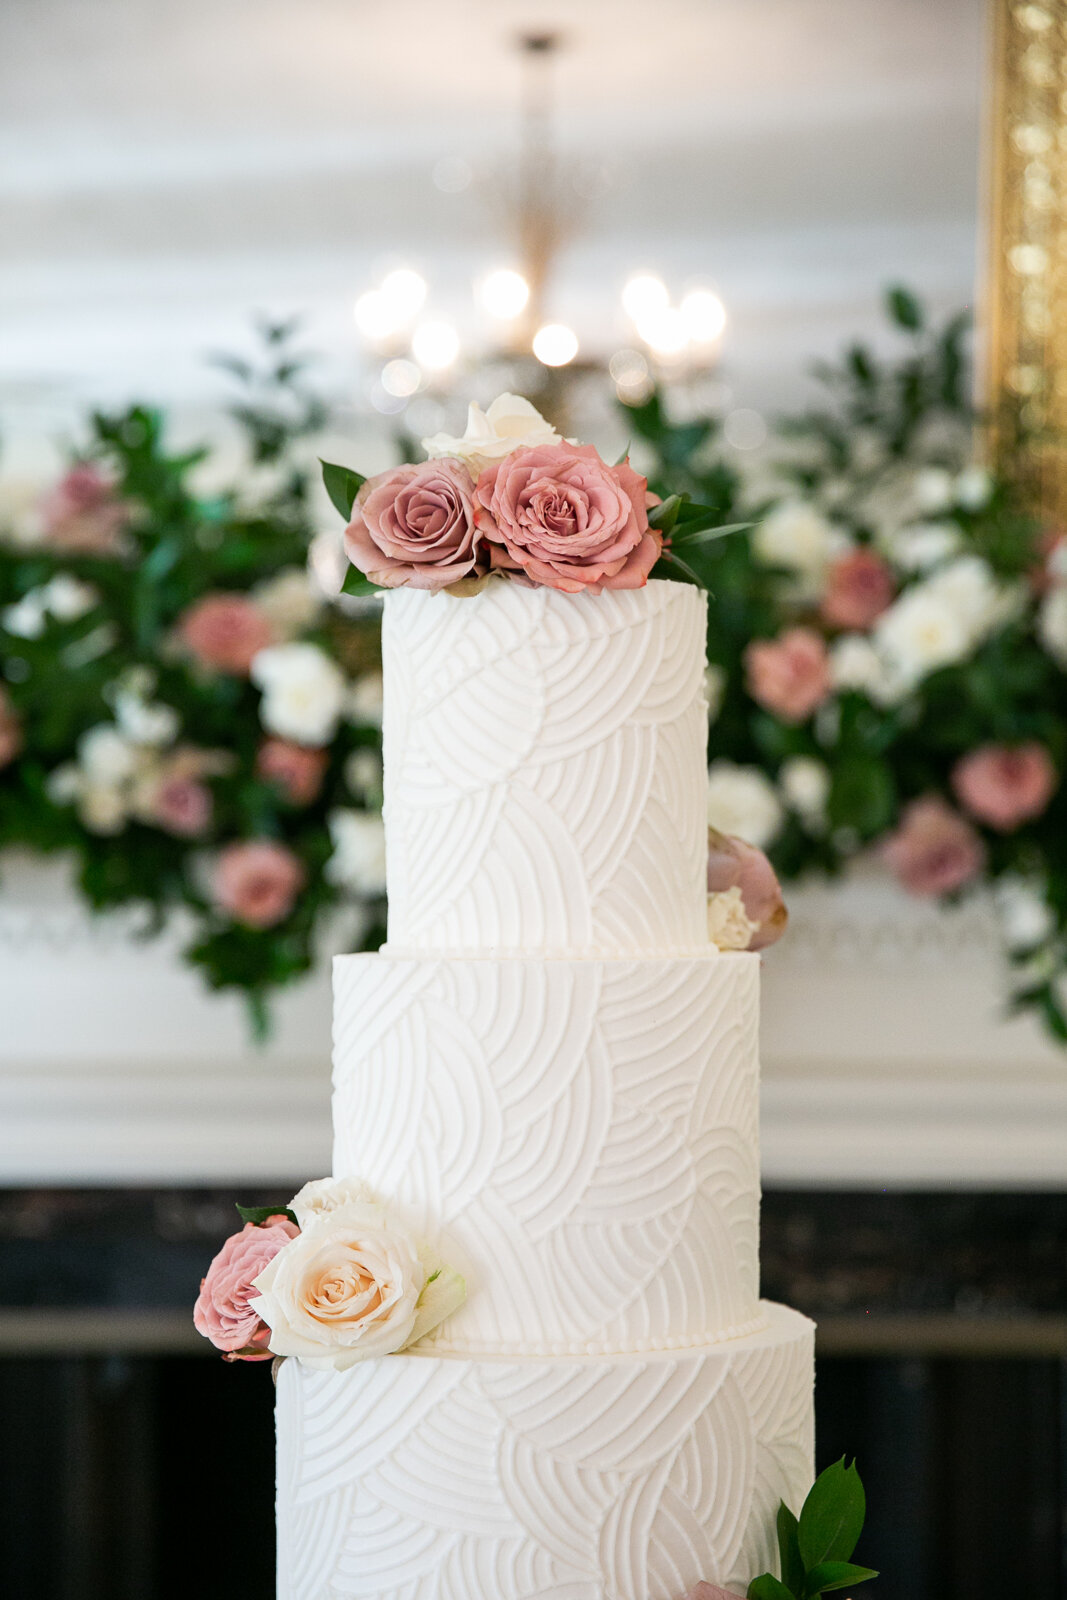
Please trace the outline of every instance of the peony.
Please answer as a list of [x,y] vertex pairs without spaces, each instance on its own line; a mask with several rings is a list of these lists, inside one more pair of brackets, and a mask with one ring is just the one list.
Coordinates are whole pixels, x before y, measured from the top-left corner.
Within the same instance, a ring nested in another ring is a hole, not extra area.
[[819,634],[809,628],[793,627],[774,640],[756,640],[749,643],[744,654],[748,690],[754,699],[783,720],[791,723],[800,722],[810,716],[827,697],[831,688],[829,665],[825,643]]
[[859,548],[837,559],[831,566],[821,608],[823,620],[836,628],[859,630],[869,628],[888,607],[893,597],[893,580],[886,563],[870,548]]
[[823,816],[829,797],[831,786],[831,775],[826,765],[815,757],[796,755],[783,762],[778,775],[779,788],[789,807],[804,819],[817,820]]
[[386,862],[384,825],[380,815],[348,809],[336,809],[329,814],[328,823],[334,850],[324,869],[328,881],[355,893],[372,896],[384,893],[386,886]]
[[883,853],[890,867],[902,885],[912,893],[921,896],[937,896],[957,890],[976,877],[984,865],[985,851],[980,837],[973,827],[939,796],[931,795],[913,801],[905,808],[899,827],[883,842]]
[[215,867],[212,891],[215,905],[239,923],[260,930],[274,926],[288,916],[306,878],[304,867],[297,856],[285,846],[270,840],[253,840],[233,843],[221,852]]
[[273,632],[270,622],[251,599],[244,594],[219,591],[208,595],[193,604],[179,617],[176,630],[179,644],[201,667],[237,676],[248,676],[254,657],[272,642]]
[[475,486],[468,467],[459,460],[445,459],[398,467],[369,480],[360,488],[344,538],[349,559],[372,582],[386,588],[405,586],[434,592],[486,572],[488,562],[480,547],[475,525],[473,494]]
[[783,809],[774,787],[759,768],[740,766],[723,759],[714,761],[709,770],[707,816],[709,826],[724,834],[739,838],[760,849],[766,848],[780,831],[783,818]]
[[213,1260],[202,1282],[192,1317],[198,1331],[231,1359],[269,1360],[273,1353],[268,1348],[270,1330],[249,1302],[253,1281],[285,1245],[298,1236],[298,1229],[286,1216],[279,1214],[258,1226],[250,1222],[228,1239]]
[[741,838],[727,836],[709,827],[708,842],[707,885],[709,896],[709,919],[712,914],[711,903],[735,890],[740,894],[744,913],[750,925],[750,937],[745,944],[732,947],[760,950],[774,943],[785,931],[787,916],[780,885],[773,868],[764,853]]
[[329,752],[277,738],[267,738],[257,752],[256,769],[257,775],[275,786],[291,804],[299,806],[310,805],[320,792],[329,760]]
[[316,1367],[344,1369],[358,1362],[400,1351],[427,1333],[461,1304],[465,1294],[463,1280],[448,1268],[432,1265],[409,1233],[391,1222],[384,1208],[367,1199],[357,1199],[310,1215],[299,1236],[278,1253],[256,1278],[254,1308],[270,1328],[270,1347],[276,1354],[297,1356]]
[[1067,584],[1059,583],[1047,594],[1042,603],[1038,619],[1038,631],[1042,642],[1048,652],[1061,666],[1067,669]]
[[130,507],[118,498],[114,482],[92,463],[81,463],[72,467],[43,500],[40,507],[43,532],[48,542],[72,553],[90,555],[107,555],[116,552],[131,514]]
[[757,558],[766,565],[784,568],[793,574],[802,593],[814,596],[820,592],[829,562],[840,552],[844,539],[842,532],[810,505],[800,501],[785,501],[774,509],[752,532],[752,549]]
[[625,462],[609,467],[593,447],[561,443],[517,451],[480,474],[476,490],[478,526],[491,544],[492,566],[520,574],[528,581],[571,593],[644,587],[661,550],[661,540],[648,526],[646,504],[647,482]]
[[304,641],[264,648],[253,660],[251,672],[252,681],[264,692],[260,707],[260,720],[269,732],[304,745],[320,746],[330,743],[345,707],[347,684],[341,669],[316,645]]
[[484,413],[475,401],[470,404],[465,435],[456,437],[440,433],[422,441],[423,448],[429,458],[452,457],[464,462],[475,478],[485,469],[516,450],[560,443],[559,435],[528,401],[511,393],[498,396]]
[[952,774],[952,786],[961,804],[974,817],[1000,832],[1009,832],[1044,812],[1057,786],[1057,774],[1048,750],[1040,743],[1032,741],[1015,747],[989,744],[972,751],[957,763]]
[[9,696],[4,688],[0,684],[0,769],[4,768],[14,760],[21,750],[23,741],[21,724]]

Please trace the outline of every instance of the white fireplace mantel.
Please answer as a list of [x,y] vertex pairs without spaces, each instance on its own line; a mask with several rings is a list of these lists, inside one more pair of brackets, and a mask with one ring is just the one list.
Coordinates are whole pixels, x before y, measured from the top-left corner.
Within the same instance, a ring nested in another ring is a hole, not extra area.
[[[983,901],[950,913],[908,901],[883,880],[793,890],[791,933],[764,961],[764,1182],[807,1187],[1062,1188],[1067,1181],[1067,1060],[1028,1019],[1003,1020],[1001,964],[992,920]],[[277,1002],[274,1038],[264,1051],[250,1045],[240,999],[208,995],[178,960],[179,932],[138,944],[124,919],[92,919],[79,907],[58,870],[18,862],[6,868],[0,900],[0,1185],[298,1182],[329,1167],[330,986],[326,967]]]

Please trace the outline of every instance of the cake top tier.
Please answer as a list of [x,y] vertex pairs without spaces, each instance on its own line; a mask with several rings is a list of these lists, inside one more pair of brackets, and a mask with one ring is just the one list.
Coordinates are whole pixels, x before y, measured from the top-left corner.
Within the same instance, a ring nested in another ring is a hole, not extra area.
[[696,953],[708,950],[706,910],[706,707],[703,694],[707,600],[702,592],[684,584],[652,580],[644,588],[578,595],[497,580],[466,598],[405,588],[388,594],[383,622],[385,805],[391,953],[534,954],[572,956]]

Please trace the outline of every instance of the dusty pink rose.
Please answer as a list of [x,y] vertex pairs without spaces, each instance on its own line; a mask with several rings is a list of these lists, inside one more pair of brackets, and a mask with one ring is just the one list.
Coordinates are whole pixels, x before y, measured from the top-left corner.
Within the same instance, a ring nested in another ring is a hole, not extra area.
[[329,760],[328,750],[303,746],[287,740],[272,737],[265,740],[260,747],[256,762],[256,770],[258,775],[276,786],[290,803],[300,806],[310,805],[318,797]]
[[905,809],[899,826],[883,843],[883,853],[891,869],[903,886],[913,894],[932,897],[952,892],[972,880],[982,869],[985,859],[984,845],[976,830],[939,796],[931,795],[913,801]]
[[206,596],[189,607],[178,619],[177,634],[180,644],[201,665],[213,670],[239,676],[247,676],[254,656],[273,642],[273,629],[265,614],[245,594],[220,591]]
[[0,768],[9,765],[19,753],[22,747],[22,728],[11,701],[4,688],[0,685]]
[[625,462],[609,467],[593,447],[563,443],[516,451],[482,472],[476,489],[478,526],[491,544],[492,566],[519,574],[532,583],[571,592],[644,587],[661,550],[661,538],[649,528],[646,508],[647,482]]
[[822,637],[811,628],[795,627],[787,630],[775,640],[754,640],[746,647],[745,658],[748,691],[756,701],[786,722],[798,723],[806,719],[826,699],[831,687],[828,653]]
[[860,548],[841,557],[831,566],[821,608],[823,619],[832,626],[855,631],[867,629],[888,607],[893,599],[894,585],[889,567],[873,550]]
[[368,480],[360,490],[343,540],[351,562],[375,584],[388,588],[401,586],[436,591],[488,570],[474,523],[474,483],[468,467],[456,458],[444,457],[418,464],[401,466]]
[[701,1581],[686,1595],[685,1600],[743,1600],[735,1592],[729,1591],[705,1581]]
[[151,802],[152,820],[165,831],[180,837],[195,837],[203,835],[209,829],[213,816],[214,803],[211,791],[202,781],[180,773],[164,776],[155,789]]
[[215,904],[239,923],[260,930],[274,926],[288,915],[306,880],[305,870],[299,859],[285,846],[270,840],[253,840],[230,844],[220,854],[214,875],[213,894]]
[[952,786],[963,807],[973,816],[1000,832],[1009,832],[1044,812],[1057,786],[1057,773],[1047,749],[1040,743],[1033,741],[1016,746],[985,744],[961,759],[952,772]]
[[277,1214],[261,1225],[249,1223],[228,1239],[213,1260],[202,1282],[192,1317],[198,1331],[231,1359],[264,1360],[273,1358],[268,1346],[270,1330],[248,1303],[250,1294],[254,1297],[253,1281],[287,1243],[298,1236],[299,1230],[285,1215]]
[[113,553],[119,544],[122,532],[130,519],[130,507],[117,497],[115,483],[94,464],[82,463],[72,467],[40,503],[45,535],[50,543],[72,553],[95,555]]
[[736,887],[740,889],[746,917],[758,927],[748,946],[753,952],[771,946],[785,932],[788,916],[779,882],[770,861],[762,851],[740,839],[708,828],[707,890],[709,894],[722,893]]

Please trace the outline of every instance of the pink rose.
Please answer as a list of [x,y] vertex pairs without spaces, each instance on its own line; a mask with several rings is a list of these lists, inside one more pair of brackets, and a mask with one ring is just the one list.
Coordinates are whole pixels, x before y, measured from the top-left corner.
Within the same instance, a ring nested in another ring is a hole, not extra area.
[[248,1303],[254,1280],[286,1244],[298,1236],[299,1230],[285,1215],[277,1214],[261,1225],[249,1223],[228,1239],[213,1260],[201,1284],[193,1315],[195,1328],[230,1359],[264,1360],[273,1358],[269,1347],[270,1329]]
[[193,604],[178,618],[177,633],[180,643],[201,666],[238,676],[247,676],[254,656],[273,642],[273,630],[265,614],[245,594],[216,591]]
[[1040,743],[1032,741],[1018,746],[985,745],[964,756],[954,768],[951,779],[953,788],[963,807],[981,821],[1001,832],[1009,832],[1044,812],[1057,786],[1057,773],[1047,749]]
[[403,586],[434,591],[486,572],[488,564],[480,551],[474,518],[474,481],[464,462],[446,457],[412,465],[404,465],[368,480],[360,489],[344,539],[350,561],[374,583],[387,588]]
[[306,880],[305,868],[294,853],[281,844],[268,840],[254,840],[232,843],[221,852],[215,869],[213,895],[216,906],[244,925],[261,930],[274,926],[287,916]]
[[756,701],[786,722],[797,723],[805,720],[827,698],[831,685],[828,654],[822,636],[807,627],[793,627],[774,640],[754,640],[746,648],[744,658],[749,692]]
[[742,1600],[734,1591],[727,1591],[718,1586],[701,1580],[686,1596],[684,1600]]
[[593,447],[563,443],[516,451],[482,472],[476,489],[478,526],[492,545],[492,566],[521,574],[529,582],[571,592],[644,587],[661,550],[661,538],[649,529],[646,505],[647,482],[625,462],[609,467]]
[[821,608],[823,619],[832,626],[855,631],[867,629],[890,605],[895,590],[889,566],[873,551],[867,548],[859,548],[841,557],[831,565]]
[[747,918],[758,927],[748,946],[749,950],[757,951],[772,945],[785,932],[788,916],[779,882],[770,861],[762,851],[740,839],[708,828],[707,886],[709,894],[723,893],[734,887],[739,888]]
[[952,892],[972,880],[982,869],[985,859],[984,845],[976,830],[939,796],[931,795],[913,801],[905,809],[899,826],[883,843],[883,853],[891,869],[905,888],[919,896],[936,896]]
[[46,537],[50,543],[72,553],[92,555],[111,554],[117,549],[121,534],[130,519],[131,508],[118,498],[114,482],[92,463],[82,463],[72,467],[43,500],[40,507]]
[[180,837],[196,837],[205,833],[211,825],[214,805],[212,793],[204,783],[183,774],[175,773],[164,777],[154,791],[151,802],[152,820],[163,830]]
[[10,699],[2,685],[0,685],[0,768],[9,765],[21,751],[23,741],[21,725]]
[[301,806],[310,805],[318,797],[329,760],[329,751],[304,746],[279,738],[268,738],[261,744],[256,761],[256,774],[276,786],[291,804]]

